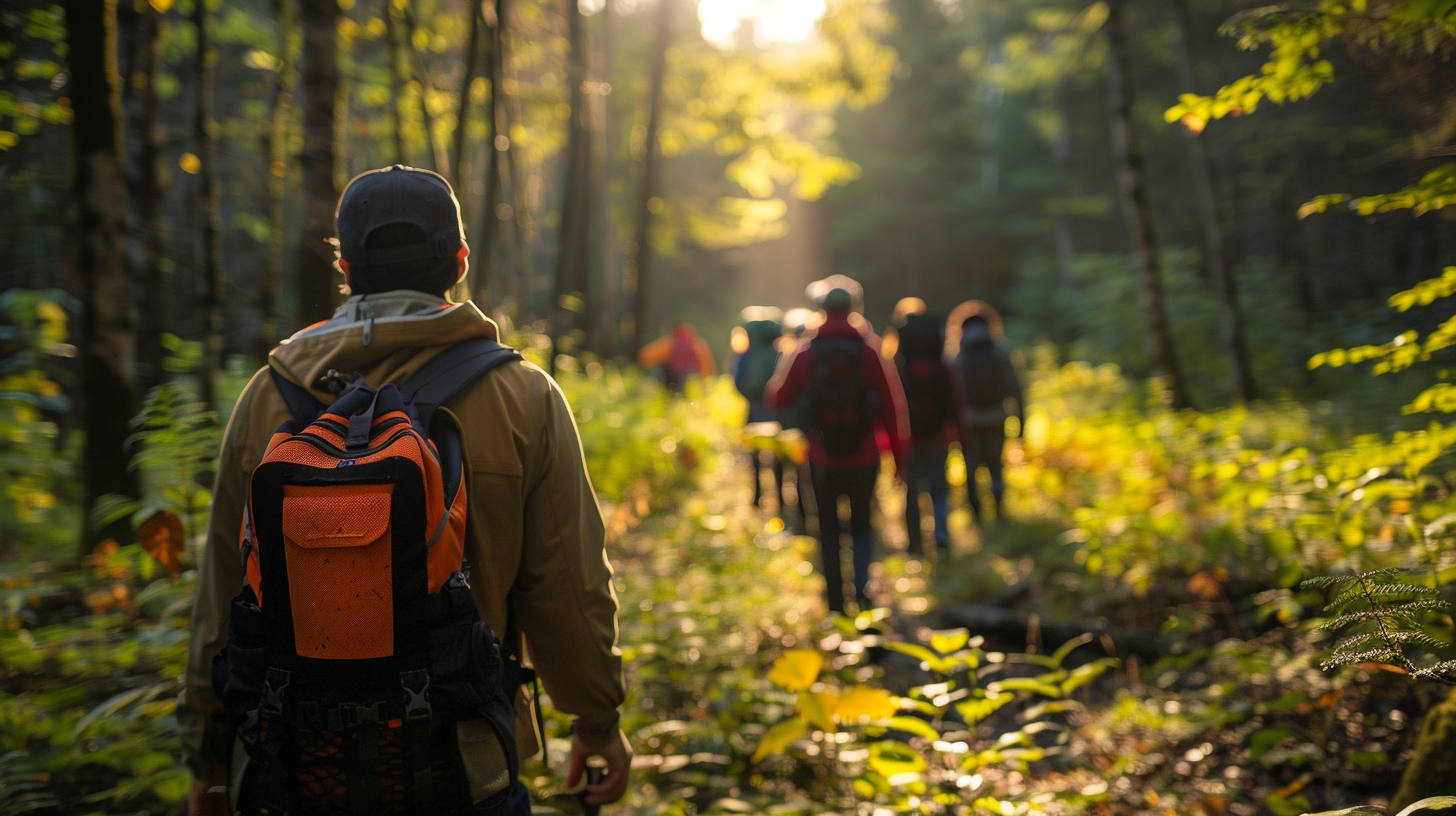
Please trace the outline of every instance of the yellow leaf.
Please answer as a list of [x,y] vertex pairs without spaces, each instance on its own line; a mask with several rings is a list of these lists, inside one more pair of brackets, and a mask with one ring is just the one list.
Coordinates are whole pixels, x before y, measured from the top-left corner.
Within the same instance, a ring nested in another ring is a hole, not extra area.
[[159,13],[165,13],[171,9],[174,4],[174,0],[148,0],[153,9]]
[[777,724],[769,729],[764,735],[751,758],[751,763],[756,763],[765,757],[782,751],[795,741],[804,735],[806,731],[806,725],[801,719],[795,718]]
[[833,717],[833,712],[839,700],[838,694],[832,691],[816,692],[804,691],[799,694],[797,706],[801,718],[808,723],[828,732],[833,732],[837,730]]
[[179,167],[185,172],[189,174],[196,174],[200,171],[201,165],[200,159],[194,153],[189,152],[182,154],[179,160]]
[[1207,120],[1205,117],[1189,113],[1183,116],[1181,122],[1188,130],[1194,134],[1201,134],[1207,125]]
[[9,131],[0,131],[0,150],[12,148],[18,143],[19,137],[16,133]]
[[790,691],[803,691],[814,683],[823,664],[823,658],[817,651],[808,649],[797,649],[786,652],[775,661],[768,674],[768,680]]
[[841,723],[855,722],[861,719],[878,720],[892,716],[896,710],[893,697],[887,690],[863,686],[854,686],[842,694],[834,708],[834,713]]

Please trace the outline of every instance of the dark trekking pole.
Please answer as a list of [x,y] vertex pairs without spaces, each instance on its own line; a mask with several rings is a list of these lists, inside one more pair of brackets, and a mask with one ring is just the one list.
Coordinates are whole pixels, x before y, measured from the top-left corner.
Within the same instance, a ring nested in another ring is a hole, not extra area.
[[[586,781],[588,786],[596,785],[602,781],[606,769],[598,765],[590,764],[590,758],[586,770]],[[586,803],[587,790],[584,789],[581,794],[583,807],[585,816],[598,816],[600,809],[600,805],[594,805]]]

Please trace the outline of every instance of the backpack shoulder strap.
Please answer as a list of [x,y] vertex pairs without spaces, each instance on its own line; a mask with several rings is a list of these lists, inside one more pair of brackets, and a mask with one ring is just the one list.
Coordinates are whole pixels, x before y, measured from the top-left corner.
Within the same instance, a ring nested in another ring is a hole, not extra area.
[[325,406],[305,388],[285,378],[275,369],[269,366],[269,372],[274,383],[293,417],[304,423],[310,423],[322,414]]
[[499,365],[522,358],[519,352],[492,339],[481,337],[460,342],[439,353],[412,376],[399,389],[406,402],[412,404],[421,426],[427,430],[434,411],[478,378]]

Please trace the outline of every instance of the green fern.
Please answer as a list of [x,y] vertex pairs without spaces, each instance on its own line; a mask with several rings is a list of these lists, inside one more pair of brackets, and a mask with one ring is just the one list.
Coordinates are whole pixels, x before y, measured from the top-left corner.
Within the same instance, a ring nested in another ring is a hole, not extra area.
[[1324,610],[1328,616],[1323,627],[1332,632],[1344,632],[1320,666],[1327,669],[1367,662],[1380,662],[1395,665],[1417,678],[1456,684],[1456,659],[1450,659],[1451,645],[1428,634],[1426,626],[1436,618],[1450,614],[1452,609],[1435,588],[1415,583],[1412,571],[1393,568],[1387,568],[1345,576],[1321,576],[1301,582],[1301,589],[1333,591],[1335,595]]

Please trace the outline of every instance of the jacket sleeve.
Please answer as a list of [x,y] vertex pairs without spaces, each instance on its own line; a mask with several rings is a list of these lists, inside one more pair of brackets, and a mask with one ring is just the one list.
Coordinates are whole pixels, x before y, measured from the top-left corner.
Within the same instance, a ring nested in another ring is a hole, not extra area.
[[525,636],[533,662],[555,708],[576,718],[573,729],[588,745],[602,746],[614,738],[619,726],[619,708],[625,696],[620,652],[617,648],[617,602],[612,583],[612,571],[605,552],[605,533],[602,518],[590,483],[576,424],[564,396],[555,382],[551,383],[543,401],[543,443],[526,487],[522,561],[511,594],[512,616]]
[[902,470],[907,464],[906,458],[908,453],[910,436],[908,414],[904,392],[893,360],[885,358],[873,349],[866,349],[875,362],[871,371],[878,371],[877,386],[884,398],[879,401],[878,419],[891,453]]
[[249,434],[250,417],[256,393],[267,379],[265,370],[254,377],[235,406],[225,430],[216,469],[207,530],[197,568],[197,579],[189,633],[189,647],[182,688],[176,708],[184,757],[195,778],[210,779],[225,771],[233,739],[212,686],[211,663],[226,643],[231,602],[244,581],[239,549],[239,536],[246,497],[248,467],[246,445]]
[[765,388],[765,401],[770,410],[785,411],[796,405],[802,394],[809,377],[813,356],[809,351],[807,342],[801,341],[797,347],[782,358],[773,377]]

